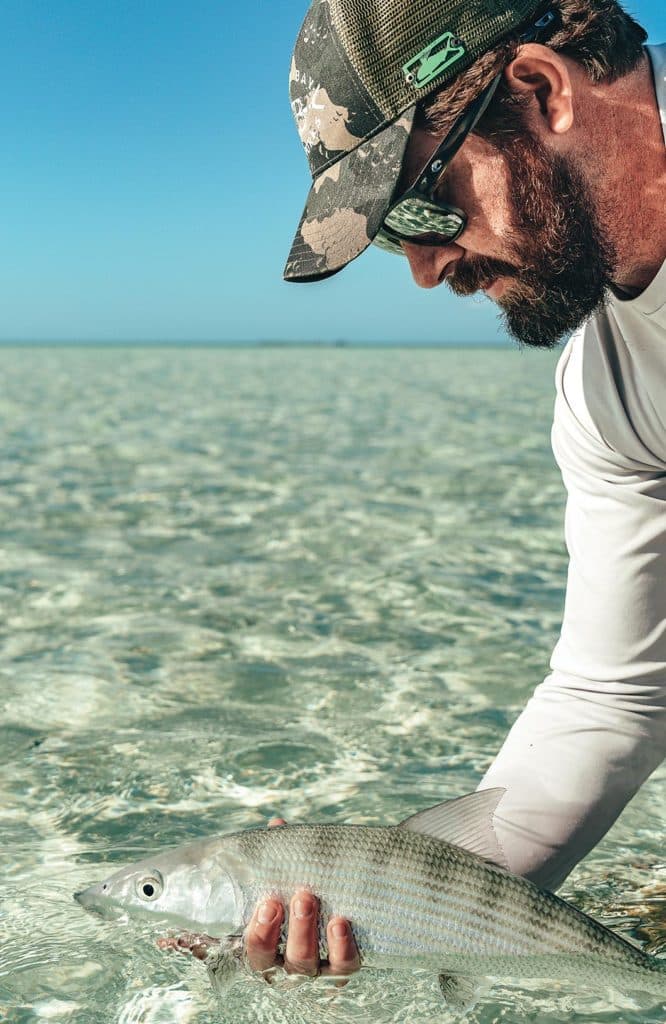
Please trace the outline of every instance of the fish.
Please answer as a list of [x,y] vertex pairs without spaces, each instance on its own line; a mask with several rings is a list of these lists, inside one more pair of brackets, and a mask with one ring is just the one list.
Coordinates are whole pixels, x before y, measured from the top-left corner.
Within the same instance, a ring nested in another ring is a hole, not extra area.
[[[450,800],[414,814],[397,825],[299,824],[256,828],[203,839],[159,853],[120,870],[73,896],[84,908],[106,917],[145,914],[170,927],[204,933],[237,952],[257,901],[276,896],[287,908],[295,890],[305,888],[318,897],[320,909],[320,956],[326,957],[326,923],[334,914],[349,919],[363,968],[426,969],[437,975],[442,995],[450,1008],[463,1011],[472,1006],[480,986],[487,979],[558,981],[604,993],[609,989],[648,993],[666,999],[666,961],[647,954],[563,899],[509,872],[491,822],[504,789],[487,789]],[[289,923],[286,913],[282,942]]]

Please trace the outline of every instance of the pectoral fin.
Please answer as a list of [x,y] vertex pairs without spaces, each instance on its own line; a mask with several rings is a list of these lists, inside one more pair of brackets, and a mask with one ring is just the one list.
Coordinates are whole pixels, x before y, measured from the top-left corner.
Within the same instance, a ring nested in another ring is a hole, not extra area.
[[210,949],[204,961],[214,988],[219,992],[230,982],[235,974],[243,965],[243,949],[244,937],[242,933],[235,935],[230,935],[220,940],[218,944]]
[[480,979],[465,975],[455,975],[442,973],[438,978],[440,989],[448,1007],[459,1013],[465,1013],[473,1008],[479,998],[482,985]]

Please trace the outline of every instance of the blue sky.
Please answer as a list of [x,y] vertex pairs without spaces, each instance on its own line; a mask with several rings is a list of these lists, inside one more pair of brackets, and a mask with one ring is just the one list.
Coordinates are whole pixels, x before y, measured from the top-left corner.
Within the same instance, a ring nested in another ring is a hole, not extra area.
[[[458,300],[441,288],[427,294],[411,284],[404,262],[374,250],[329,282],[300,286],[281,282],[281,269],[308,189],[307,165],[292,122],[286,93],[291,50],[307,5],[299,0],[216,0],[3,0],[0,10],[0,108],[1,165],[0,340],[213,340],[490,341],[502,339],[491,303],[481,299]],[[666,37],[663,0],[637,1],[631,9],[657,42]]]

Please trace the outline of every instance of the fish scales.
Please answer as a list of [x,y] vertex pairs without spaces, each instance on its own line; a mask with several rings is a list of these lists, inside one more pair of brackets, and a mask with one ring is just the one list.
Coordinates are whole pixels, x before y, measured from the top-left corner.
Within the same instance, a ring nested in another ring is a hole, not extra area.
[[273,854],[269,845],[264,845],[265,832],[247,833],[255,836],[259,846],[258,854],[247,846],[242,852],[253,864],[257,882],[252,888],[250,904],[265,885],[287,895],[286,889],[306,884],[325,901],[335,902],[335,913],[348,913],[353,908],[358,919],[360,906],[368,905],[378,921],[385,917],[395,926],[393,907],[401,907],[410,928],[417,918],[422,932],[432,930],[432,937],[440,936],[442,927],[441,898],[445,899],[448,907],[460,907],[459,921],[473,923],[484,932],[493,927],[489,902],[506,907],[507,913],[495,920],[494,926],[515,936],[516,917],[524,916],[522,935],[529,934],[535,943],[542,943],[542,915],[535,921],[533,897],[517,903],[507,906],[506,888],[511,886],[511,877],[500,871],[469,872],[469,854],[408,832],[394,831],[392,848],[384,841],[383,831],[354,827],[354,842],[350,844],[356,872],[346,879],[338,873],[336,861],[344,861],[349,854],[344,845],[348,826],[341,836],[335,835],[336,827],[332,825],[327,849],[322,851],[318,835],[308,835],[310,826],[295,826],[293,856],[279,843]]
[[[320,898],[322,934],[329,917],[337,913],[350,919],[364,962],[380,964],[383,957],[404,960],[415,950],[427,953],[428,963],[478,974],[510,975],[516,971],[516,958],[520,958],[522,977],[548,977],[560,972],[565,962],[571,979],[594,982],[602,971],[608,984],[619,969],[628,976],[654,969],[652,959],[559,899],[457,847],[405,829],[350,825],[297,825],[272,830],[252,830],[226,837],[238,844],[238,853],[251,864],[255,880],[245,890],[248,913],[258,898],[272,891],[287,903],[298,887],[310,888]],[[664,990],[664,978],[657,978],[655,992]]]

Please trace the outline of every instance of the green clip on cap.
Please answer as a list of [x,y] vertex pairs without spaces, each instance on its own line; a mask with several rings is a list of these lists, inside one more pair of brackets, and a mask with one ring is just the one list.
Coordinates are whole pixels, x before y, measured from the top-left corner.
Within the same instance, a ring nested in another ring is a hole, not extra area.
[[543,0],[342,0],[313,0],[296,42],[290,73],[290,100],[299,133],[314,179],[284,271],[285,280],[312,281],[334,274],[365,250],[376,236],[392,199],[418,101],[447,83],[543,7]]

